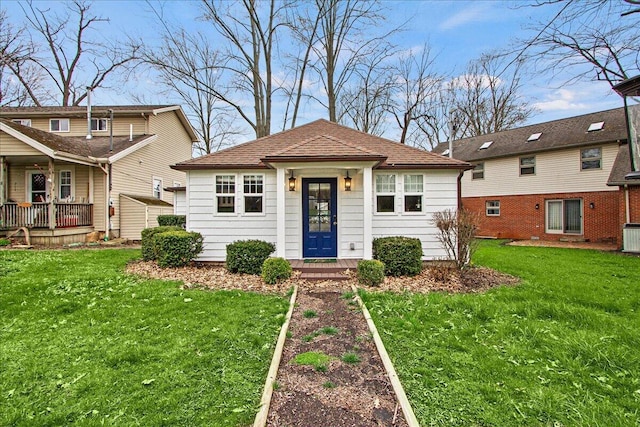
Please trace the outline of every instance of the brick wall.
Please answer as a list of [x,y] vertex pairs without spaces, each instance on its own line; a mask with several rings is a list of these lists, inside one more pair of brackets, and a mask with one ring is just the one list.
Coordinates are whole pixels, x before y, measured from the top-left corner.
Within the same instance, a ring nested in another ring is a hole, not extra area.
[[629,194],[630,222],[635,223],[640,223],[640,186],[629,186]]
[[[479,214],[480,218],[480,228],[477,235],[490,237],[520,239],[527,239],[538,238],[542,240],[579,239],[594,242],[609,242],[621,244],[622,224],[620,220],[620,209],[624,218],[624,196],[622,191],[607,191],[609,192],[566,193],[485,197],[470,197],[462,199],[463,207]],[[583,234],[554,234],[545,232],[545,214],[546,208],[545,201],[558,199],[583,199]],[[500,200],[500,216],[486,216],[485,203],[489,200]],[[636,191],[634,198],[640,221],[640,196],[640,191]],[[589,207],[592,202],[594,207]]]

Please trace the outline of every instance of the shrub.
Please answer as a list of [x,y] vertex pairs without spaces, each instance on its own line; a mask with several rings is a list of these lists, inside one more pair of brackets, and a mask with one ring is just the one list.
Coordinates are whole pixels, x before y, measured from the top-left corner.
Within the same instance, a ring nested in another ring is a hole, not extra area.
[[200,233],[194,232],[189,232],[182,230],[177,231],[169,231],[155,234],[153,239],[156,250],[157,262],[159,266],[163,268],[170,267],[181,267],[190,263],[203,249],[202,243],[203,239]]
[[445,260],[435,260],[429,264],[429,274],[433,280],[441,283],[445,283],[449,281],[455,274],[457,272],[457,268],[455,263],[451,261]]
[[141,244],[142,256],[143,260],[147,261],[156,260],[156,250],[154,244],[154,236],[157,234],[166,232],[171,231],[184,231],[181,227],[171,226],[160,226],[162,227],[147,228],[142,230],[141,235]]
[[377,260],[360,260],[357,265],[357,275],[359,282],[365,285],[372,286],[377,286],[384,281],[384,265],[381,261]]
[[186,215],[158,215],[157,219],[159,226],[175,226],[180,227],[184,229],[186,226]]
[[243,273],[256,275],[260,275],[263,263],[276,248],[272,243],[258,240],[247,240],[245,241],[237,241],[227,245],[226,250],[226,268],[233,273]]
[[11,241],[8,239],[4,238],[0,238],[0,246],[7,246],[11,244]]
[[420,273],[422,269],[422,247],[419,239],[399,236],[376,238],[373,242],[373,258],[382,261],[384,265],[385,275],[390,276],[414,276]]
[[439,231],[437,238],[445,250],[450,259],[455,261],[458,269],[463,269],[470,265],[471,258],[477,247],[477,241],[475,238],[475,234],[478,228],[479,218],[477,214],[464,210],[455,211],[453,210],[447,210],[434,213],[432,221]]
[[265,260],[262,266],[262,278],[265,283],[272,285],[288,279],[292,276],[292,269],[290,263],[283,258],[277,257],[275,258],[269,258]]

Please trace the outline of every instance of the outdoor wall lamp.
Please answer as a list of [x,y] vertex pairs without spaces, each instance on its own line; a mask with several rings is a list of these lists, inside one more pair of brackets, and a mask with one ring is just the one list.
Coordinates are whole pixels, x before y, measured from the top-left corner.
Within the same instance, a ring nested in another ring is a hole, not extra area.
[[538,210],[539,210],[540,206],[539,203],[536,203],[535,205],[535,209]]
[[595,204],[594,202],[590,202],[589,207],[591,208],[589,209],[593,209],[595,208]]
[[293,170],[290,171],[290,176],[288,181],[289,183],[289,191],[295,191],[296,187],[296,179],[293,174]]
[[347,169],[347,175],[344,179],[345,187],[345,191],[351,191],[352,178],[350,177],[349,176],[349,172]]

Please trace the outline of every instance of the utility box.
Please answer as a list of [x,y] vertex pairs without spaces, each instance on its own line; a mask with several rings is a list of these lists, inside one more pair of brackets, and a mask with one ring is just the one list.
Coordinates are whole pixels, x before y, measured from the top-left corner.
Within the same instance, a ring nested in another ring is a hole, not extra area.
[[625,223],[623,229],[623,252],[640,253],[640,223]]

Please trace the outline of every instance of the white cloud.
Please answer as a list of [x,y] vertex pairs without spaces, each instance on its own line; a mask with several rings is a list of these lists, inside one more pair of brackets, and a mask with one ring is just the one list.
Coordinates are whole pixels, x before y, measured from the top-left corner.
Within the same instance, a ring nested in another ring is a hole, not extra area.
[[546,100],[534,103],[533,106],[543,112],[554,111],[583,110],[587,108],[588,104],[580,102],[586,98],[581,94],[579,90],[559,89],[546,96]]
[[489,2],[478,2],[471,4],[442,22],[438,27],[441,30],[450,30],[455,29],[467,24],[484,20],[490,17],[495,17],[490,13],[491,3]]

